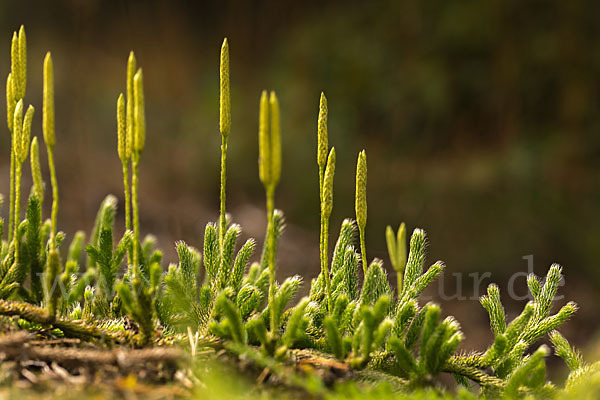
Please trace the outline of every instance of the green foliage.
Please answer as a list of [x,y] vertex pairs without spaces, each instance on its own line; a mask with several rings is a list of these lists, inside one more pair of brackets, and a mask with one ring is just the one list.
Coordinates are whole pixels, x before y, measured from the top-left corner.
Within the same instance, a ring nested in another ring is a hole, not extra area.
[[[259,119],[259,177],[266,189],[267,227],[260,259],[251,263],[256,244],[251,238],[238,248],[242,227],[227,220],[225,207],[226,159],[231,120],[228,43],[225,39],[221,51],[220,81],[221,184],[219,221],[206,224],[202,252],[181,241],[176,243],[178,262],[163,273],[161,253],[152,234],[140,241],[138,189],[138,170],[146,133],[142,72],[131,52],[127,68],[127,98],[119,96],[117,111],[117,152],[122,165],[125,196],[125,232],[120,239],[115,238],[116,197],[109,195],[102,202],[82,260],[85,236],[81,231],[74,235],[63,265],[60,245],[66,235],[56,231],[57,190],[52,153],[54,147],[53,74],[52,58],[47,54],[44,64],[44,103],[43,124],[53,191],[52,219],[43,223],[42,210],[43,187],[37,139],[29,146],[33,107],[23,117],[25,86],[25,38],[23,29],[14,37],[11,49],[11,73],[7,80],[8,125],[12,133],[9,228],[0,248],[0,310],[3,315],[19,315],[30,327],[47,324],[59,329],[64,335],[91,331],[73,328],[70,319],[85,320],[104,332],[125,332],[126,323],[134,322],[138,333],[126,337],[137,346],[150,346],[163,339],[178,340],[185,331],[219,347],[283,377],[286,365],[306,354],[344,365],[349,374],[383,382],[395,382],[401,389],[416,389],[415,397],[433,394],[419,389],[435,385],[438,374],[451,373],[461,386],[479,385],[483,396],[513,398],[526,396],[549,397],[559,392],[546,380],[545,357],[549,354],[545,345],[528,355],[531,347],[548,333],[558,356],[564,359],[571,371],[565,392],[577,393],[588,382],[599,382],[598,364],[587,365],[557,330],[578,308],[569,302],[552,316],[550,311],[563,275],[560,266],[552,265],[544,281],[531,274],[527,281],[533,300],[525,305],[521,313],[508,324],[498,286],[491,284],[480,302],[489,315],[494,340],[484,353],[456,353],[464,337],[458,322],[451,316],[444,317],[439,304],[419,304],[419,295],[444,271],[445,265],[439,261],[424,270],[427,242],[425,231],[417,228],[412,234],[407,256],[405,224],[396,233],[388,226],[385,236],[392,267],[397,274],[398,293],[393,293],[382,261],[375,259],[368,265],[364,235],[367,217],[366,185],[367,171],[365,150],[360,152],[357,163],[355,207],[356,221],[344,219],[330,260],[328,251],[329,225],[332,210],[336,154],[327,137],[327,100],[321,95],[317,133],[317,164],[319,169],[320,235],[321,274],[311,281],[309,296],[292,303],[303,282],[298,275],[276,282],[278,244],[285,227],[283,212],[274,208],[274,192],[281,174],[281,149],[279,104],[274,93],[262,92]],[[33,184],[25,219],[20,221],[19,207],[21,164],[32,153]],[[287,380],[312,393],[322,393],[322,385],[289,373]],[[458,397],[473,398],[468,389],[460,389]],[[362,285],[359,279],[359,263],[363,268]],[[6,300],[19,300],[16,306]]]
[[95,312],[97,316],[102,317],[113,315],[112,310],[112,304],[114,299],[115,289],[115,284],[119,270],[128,249],[131,245],[132,237],[132,232],[127,230],[113,252],[113,226],[102,226],[97,246],[87,245],[86,250],[93,264],[96,265],[97,271],[95,298]]

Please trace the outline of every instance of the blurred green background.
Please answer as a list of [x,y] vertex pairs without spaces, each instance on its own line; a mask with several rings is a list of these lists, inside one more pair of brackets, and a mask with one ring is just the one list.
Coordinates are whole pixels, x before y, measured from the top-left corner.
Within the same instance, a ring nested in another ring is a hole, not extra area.
[[[533,255],[534,272],[544,275],[552,261],[565,266],[567,298],[577,301],[583,308],[564,330],[579,346],[588,343],[599,324],[596,305],[600,299],[600,123],[600,23],[600,2],[590,0],[550,1],[491,0],[371,1],[155,1],[98,0],[0,1],[0,77],[8,75],[11,33],[24,23],[29,45],[29,80],[26,101],[37,107],[34,134],[41,136],[41,64],[47,49],[53,52],[56,78],[57,165],[61,192],[60,225],[71,236],[76,229],[90,230],[98,204],[108,192],[122,197],[121,169],[116,152],[116,98],[125,88],[125,67],[129,49],[134,49],[145,76],[148,132],[141,167],[141,222],[143,231],[156,233],[168,261],[174,261],[174,241],[181,238],[200,248],[205,223],[218,217],[218,65],[220,45],[226,35],[230,40],[233,120],[228,161],[228,209],[249,235],[261,240],[265,225],[264,196],[257,172],[258,99],[262,88],[275,90],[280,98],[283,136],[283,173],[275,204],[285,211],[289,227],[281,247],[281,276],[296,273],[312,278],[318,273],[318,196],[316,154],[316,123],[320,90],[328,96],[330,144],[336,146],[338,156],[332,229],[334,237],[343,218],[354,216],[354,172],[357,153],[364,147],[368,153],[369,217],[367,230],[368,256],[387,260],[384,235],[385,226],[406,222],[410,230],[418,226],[427,230],[431,244],[429,262],[441,259],[447,263],[444,294],[457,294],[456,273],[462,273],[461,289],[464,296],[481,295],[489,282],[498,281],[503,292],[512,273],[528,270],[524,256]],[[457,314],[472,345],[481,347],[491,339],[485,311],[473,299],[449,302],[444,310]],[[9,135],[0,140],[4,156],[0,161],[2,192],[8,193]],[[509,317],[513,317],[524,303],[507,300]],[[491,272],[478,287],[468,274]],[[525,293],[525,283],[521,276],[517,293]],[[431,295],[439,299],[440,287],[434,285]]]

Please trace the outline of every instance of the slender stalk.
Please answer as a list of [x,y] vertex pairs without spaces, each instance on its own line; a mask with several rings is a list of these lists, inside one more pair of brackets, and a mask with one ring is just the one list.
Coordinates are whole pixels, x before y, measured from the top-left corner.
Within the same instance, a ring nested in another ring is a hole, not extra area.
[[[323,191],[324,169],[320,164],[319,166],[319,191],[321,208],[320,223],[320,241],[319,245],[320,253],[320,259],[321,273],[326,284],[326,292],[329,292],[328,287],[329,275],[328,277],[326,262],[327,264],[327,256],[326,258],[327,251],[324,244],[325,232],[324,217],[322,209],[323,197]],[[330,309],[330,303],[328,300],[328,309]]]
[[10,175],[10,206],[9,217],[8,240],[9,244],[12,239],[13,232],[14,226],[14,220],[15,198],[15,179],[16,167],[15,152],[14,148],[15,144],[13,139],[13,143],[11,147],[11,152]]
[[358,156],[356,171],[356,180],[355,203],[356,219],[359,229],[362,263],[364,276],[366,276],[368,266],[367,262],[365,240],[365,231],[367,219],[367,200],[366,196],[367,178],[367,165],[366,154],[363,149]]
[[[123,181],[124,187],[125,209],[125,227],[127,231],[131,230],[131,196],[129,184],[129,172],[128,163],[123,163],[122,168],[123,166]],[[131,258],[131,253],[128,249],[127,254],[128,264],[131,264],[132,259]]]
[[[128,232],[131,228],[131,222],[129,176],[129,164],[131,160],[132,144],[131,138],[133,127],[133,100],[128,97],[127,104],[127,111],[126,109],[125,100],[122,92],[117,101],[117,148],[119,157],[121,161],[123,174],[123,182],[125,202],[125,228]],[[133,94],[133,73],[128,71],[128,88]],[[127,247],[127,257],[128,265],[131,265],[131,246]]]
[[329,219],[325,217],[322,223],[324,233],[322,245],[323,249],[322,256],[322,272],[325,278],[326,290],[328,305],[328,310],[330,314],[333,311],[333,307],[331,295],[331,286],[329,273],[328,266],[328,237]]
[[323,241],[324,239],[323,210],[322,212],[323,192],[324,168],[323,166],[319,165],[319,190],[320,208],[321,212],[320,225],[320,244],[319,242],[320,257],[321,271],[324,272],[324,262],[326,262],[323,257],[324,245]]
[[403,282],[403,273],[400,271],[398,271],[397,274],[397,284],[398,298],[402,298],[401,297]]
[[325,286],[328,303],[328,313],[333,311],[332,305],[330,279],[328,267],[328,238],[329,218],[330,218],[333,206],[333,186],[335,170],[335,163],[336,157],[335,152],[335,148],[332,148],[327,159],[327,164],[325,170],[323,181],[323,186],[321,202],[321,216],[322,238],[322,250],[321,254],[322,266],[322,271],[325,281]]
[[226,160],[228,137],[230,132],[231,120],[230,91],[229,60],[229,50],[227,38],[225,38],[221,47],[220,62],[220,114],[219,127],[222,139],[221,150],[221,165],[220,188],[220,228],[219,245],[221,257],[221,262],[224,262],[223,252],[223,248],[226,226],[226,210],[225,206],[226,196]]
[[55,238],[57,226],[58,200],[58,186],[56,176],[53,152],[55,144],[55,132],[54,97],[54,85],[53,62],[49,51],[45,56],[43,68],[43,133],[48,155],[48,160],[51,179],[52,193],[53,199],[51,217],[51,230],[50,239],[52,248],[55,249]]
[[132,181],[131,186],[132,190],[133,228],[134,233],[133,254],[134,275],[138,274],[140,270],[140,260],[139,249],[140,245],[139,212],[138,187],[138,182],[139,162],[145,143],[146,128],[144,102],[143,85],[143,75],[141,67],[133,77],[134,101],[134,128],[132,138],[133,142],[132,155]]
[[[222,135],[221,154],[220,188],[220,213],[219,236],[219,242],[220,254],[223,255],[223,246],[224,238],[226,230],[226,167],[227,145],[228,140],[226,135]],[[224,262],[223,256],[220,261]]]
[[269,277],[270,283],[268,297],[269,295],[268,302],[271,305],[270,310],[270,318],[271,332],[275,333],[277,329],[276,312],[274,305],[275,289],[276,289],[275,280],[275,231],[273,214],[274,216],[274,186],[270,184],[267,188],[267,199],[266,203],[268,220],[268,230],[267,245],[269,257],[268,261],[269,271]]
[[14,216],[14,227],[13,238],[15,239],[14,254],[14,263],[17,264],[19,260],[19,251],[18,228],[20,216],[20,198],[21,176],[21,164],[17,161],[15,172],[15,193]]
[[53,196],[51,215],[51,239],[52,247],[55,248],[55,237],[57,229],[57,217],[59,204],[58,191],[58,185],[57,181],[55,168],[53,151],[53,147],[47,146],[48,159],[50,174],[52,190],[52,198]]
[[364,276],[366,276],[367,270],[367,259],[366,254],[365,235],[365,231],[363,227],[359,226],[359,232],[361,251],[361,256]]
[[139,228],[139,221],[138,198],[138,181],[139,159],[139,154],[135,151],[132,158],[132,178],[131,191],[132,199],[131,199],[133,214],[133,231],[134,235],[133,250],[133,264],[136,271],[139,267],[139,245],[140,241]]
[[324,214],[322,205],[323,201],[324,167],[319,166],[319,180],[320,188],[321,210],[320,233],[320,251],[321,269],[321,273],[325,281],[325,287],[328,307],[328,311],[332,312],[332,305],[330,285],[330,278],[327,264],[328,262],[328,220]]

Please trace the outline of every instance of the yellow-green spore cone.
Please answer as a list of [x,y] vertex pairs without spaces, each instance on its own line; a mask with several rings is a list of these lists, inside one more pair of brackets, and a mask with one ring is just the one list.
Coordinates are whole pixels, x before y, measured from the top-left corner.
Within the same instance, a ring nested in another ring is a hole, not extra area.
[[323,187],[322,206],[322,212],[325,218],[329,218],[331,214],[333,206],[333,184],[335,172],[336,154],[334,146],[330,152],[327,161],[324,177]]
[[23,122],[23,126],[20,133],[21,133],[19,140],[19,160],[22,164],[26,160],[29,154],[31,138],[31,129],[35,108],[30,105],[27,110],[24,117]]
[[119,157],[123,163],[126,163],[128,159],[127,154],[127,143],[126,120],[126,111],[124,95],[121,93],[118,98],[117,105],[117,131],[118,153]]
[[259,177],[264,186],[267,187],[271,181],[271,155],[269,117],[269,101],[267,92],[265,89],[261,94],[259,110],[259,158]]
[[53,61],[49,51],[45,56],[43,70],[43,107],[42,111],[43,133],[48,155],[48,162],[50,173],[52,192],[51,230],[50,234],[51,244],[54,249],[55,243],[54,239],[57,229],[57,220],[59,200],[58,195],[58,182],[56,176],[53,153],[55,142],[55,125],[54,92],[54,82]]
[[20,85],[20,98],[24,98],[26,92],[27,70],[27,59],[26,38],[25,29],[23,25],[21,25],[18,36],[19,60],[19,65],[21,70],[20,75],[21,82]]
[[[229,48],[227,39],[225,38],[221,47],[220,62],[220,122],[219,124],[221,136],[221,159],[220,182],[220,205],[219,238],[219,245],[220,253],[223,254],[223,244],[225,236],[226,224],[226,166],[228,138],[230,132],[231,122],[230,93],[229,55]],[[224,262],[224,257],[221,261]]]
[[391,263],[397,274],[397,281],[399,296],[402,290],[403,275],[407,260],[406,230],[405,223],[401,223],[396,235],[391,226],[387,226],[386,231],[386,242]]
[[363,266],[363,270],[366,274],[367,264],[365,238],[365,230],[367,219],[367,200],[366,196],[367,180],[367,163],[365,150],[364,150],[359,153],[357,162],[356,177],[355,207],[357,223],[359,230],[361,250],[361,254]]
[[143,151],[145,144],[146,129],[145,112],[145,106],[143,86],[143,73],[141,67],[136,73],[133,80],[134,86],[134,126],[133,147],[135,152],[139,154]]
[[321,94],[319,107],[318,122],[317,163],[320,168],[321,169],[325,168],[327,160],[329,148],[328,147],[328,129],[327,125],[328,117],[328,113],[327,100],[323,92]]
[[47,146],[53,148],[55,144],[55,121],[54,98],[54,82],[53,63],[50,51],[49,52],[45,55],[43,70],[43,113],[42,118],[44,139]]
[[6,94],[7,116],[7,125],[11,133],[13,129],[14,114],[14,110],[16,106],[16,100],[14,92],[14,85],[12,77],[12,73],[9,73],[7,78],[6,87]]
[[281,174],[281,143],[280,120],[280,116],[279,103],[276,95],[273,90],[270,94],[269,102],[270,108],[270,114],[271,122],[270,120],[271,156],[271,183],[274,187],[278,185]]
[[231,123],[230,94],[229,49],[227,38],[225,38],[221,47],[220,64],[220,130],[221,134],[227,137],[230,131]]
[[34,137],[31,142],[30,155],[30,160],[31,170],[33,185],[33,191],[40,202],[40,204],[43,203],[44,195],[44,191],[42,175],[40,163],[39,158],[39,146],[37,137]]
[[331,289],[328,262],[328,236],[329,220],[333,207],[333,186],[335,171],[335,167],[336,157],[335,148],[332,148],[328,157],[324,175],[321,202],[321,273],[325,280],[328,309],[329,313],[333,312],[333,306],[331,294]]
[[13,147],[17,162],[21,159],[21,141],[23,125],[22,126],[23,116],[23,101],[22,99],[17,102],[14,113],[13,118],[13,130],[12,134],[13,138]]
[[137,67],[137,63],[134,52],[132,50],[129,55],[127,67],[127,88],[126,111],[126,158],[130,159],[132,155],[134,131],[135,130],[134,123],[134,78]]

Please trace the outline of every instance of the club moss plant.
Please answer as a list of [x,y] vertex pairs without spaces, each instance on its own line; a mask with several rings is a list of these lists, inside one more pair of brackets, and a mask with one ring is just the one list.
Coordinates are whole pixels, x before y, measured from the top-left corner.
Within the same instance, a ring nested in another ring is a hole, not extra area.
[[[221,152],[219,221],[206,224],[202,252],[181,241],[175,243],[179,261],[165,267],[153,236],[141,237],[138,188],[141,156],[146,143],[143,74],[132,51],[127,61],[125,92],[117,96],[116,131],[117,153],[122,165],[125,203],[125,233],[119,238],[114,235],[116,198],[110,195],[102,202],[89,238],[77,231],[67,249],[62,247],[66,234],[57,230],[58,188],[53,153],[55,147],[53,62],[49,52],[44,59],[42,124],[52,188],[52,210],[49,220],[41,218],[44,194],[37,137],[29,143],[35,111],[30,105],[24,114],[27,58],[25,32],[22,27],[13,37],[11,49],[11,71],[7,79],[7,122],[11,138],[9,225],[0,249],[0,315],[18,317],[29,329],[52,328],[67,336],[94,342],[99,340],[141,347],[190,342],[194,356],[199,348],[220,349],[280,377],[282,382],[317,395],[326,395],[326,387],[315,374],[298,366],[301,359],[317,365],[333,365],[358,382],[387,382],[401,392],[440,386],[439,374],[451,374],[465,396],[543,398],[575,392],[598,372],[598,364],[587,365],[557,330],[577,309],[575,303],[568,303],[553,315],[550,310],[562,276],[562,267],[552,264],[544,281],[531,274],[527,281],[532,299],[512,321],[507,321],[498,286],[491,284],[480,302],[488,312],[494,341],[485,351],[458,351],[464,335],[456,318],[444,316],[438,303],[419,303],[419,295],[446,268],[442,261],[424,269],[427,239],[424,230],[414,229],[407,248],[405,223],[395,232],[389,226],[385,233],[391,264],[397,275],[397,293],[392,292],[382,260],[367,260],[365,237],[367,214],[367,158],[364,150],[358,154],[356,173],[355,219],[344,219],[331,256],[328,248],[336,159],[335,147],[329,148],[327,98],[321,93],[317,129],[317,157],[320,211],[320,274],[311,281],[309,295],[292,302],[303,281],[299,275],[277,282],[277,247],[285,225],[282,211],[275,208],[275,191],[281,176],[281,136],[279,103],[275,92],[262,91],[259,102],[258,175],[266,194],[267,231],[260,259],[250,262],[257,243],[251,238],[238,248],[241,227],[227,219],[226,209],[226,168],[228,143],[231,133],[229,43],[223,40],[220,59],[220,118]],[[572,372],[564,390],[546,380],[547,346],[533,347],[546,335]],[[33,183],[25,218],[21,219],[21,178],[24,162],[30,154]]]

